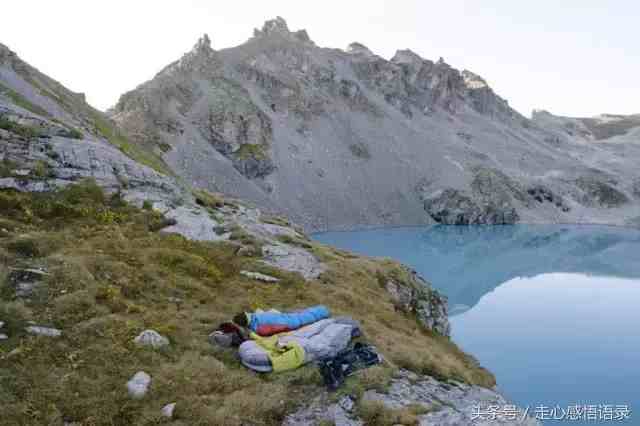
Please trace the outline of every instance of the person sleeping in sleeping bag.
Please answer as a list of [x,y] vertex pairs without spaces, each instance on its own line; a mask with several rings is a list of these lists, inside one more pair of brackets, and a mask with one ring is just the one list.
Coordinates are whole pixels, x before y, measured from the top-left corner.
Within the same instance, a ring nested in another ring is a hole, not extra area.
[[232,320],[238,325],[249,328],[253,332],[260,336],[270,336],[278,333],[296,330],[304,326],[330,317],[330,313],[327,307],[319,305],[297,311],[285,313],[274,311],[247,313],[241,313],[236,315]]

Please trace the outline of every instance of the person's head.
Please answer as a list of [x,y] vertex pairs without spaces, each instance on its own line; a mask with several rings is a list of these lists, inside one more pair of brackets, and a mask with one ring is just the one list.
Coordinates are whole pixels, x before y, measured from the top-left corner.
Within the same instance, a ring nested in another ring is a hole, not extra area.
[[242,312],[237,314],[233,317],[233,322],[238,325],[244,327],[248,325],[247,317],[246,313]]

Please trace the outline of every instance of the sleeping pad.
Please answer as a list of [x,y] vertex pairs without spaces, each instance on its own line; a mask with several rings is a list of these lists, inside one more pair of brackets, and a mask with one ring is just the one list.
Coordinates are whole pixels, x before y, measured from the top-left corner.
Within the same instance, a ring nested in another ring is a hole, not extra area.
[[331,312],[324,306],[318,305],[303,310],[285,313],[271,311],[263,312],[247,313],[247,319],[248,327],[251,331],[260,336],[270,336],[278,333],[295,330],[307,325],[329,317]]
[[336,318],[324,319],[290,332],[282,333],[268,337],[262,337],[253,332],[251,336],[252,340],[244,341],[238,349],[242,364],[253,370],[261,372],[278,372],[294,369],[311,362],[334,357],[348,346],[352,338],[360,335],[360,325],[352,319],[347,317],[338,317]]

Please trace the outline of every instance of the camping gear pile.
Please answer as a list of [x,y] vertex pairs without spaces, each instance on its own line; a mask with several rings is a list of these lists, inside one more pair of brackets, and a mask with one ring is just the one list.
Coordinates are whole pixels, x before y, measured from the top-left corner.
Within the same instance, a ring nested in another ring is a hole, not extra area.
[[352,339],[362,336],[359,323],[348,317],[331,317],[329,310],[324,306],[320,305],[292,312],[281,312],[274,310],[237,314],[231,322],[222,323],[210,336],[211,343],[226,347],[238,347],[238,353],[242,364],[253,371],[262,372],[280,372],[295,369],[309,363],[317,363],[328,389],[337,389],[348,376],[361,369],[381,362],[382,358],[372,346],[358,342],[351,346]]

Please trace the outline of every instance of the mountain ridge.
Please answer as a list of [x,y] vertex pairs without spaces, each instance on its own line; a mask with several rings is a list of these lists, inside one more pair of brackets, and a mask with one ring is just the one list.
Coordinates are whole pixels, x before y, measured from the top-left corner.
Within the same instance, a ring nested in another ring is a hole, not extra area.
[[[637,144],[603,145],[601,139],[587,145],[550,121],[530,120],[517,112],[479,76],[467,70],[459,71],[441,60],[430,61],[405,48],[388,60],[376,55],[362,43],[354,42],[345,50],[317,46],[305,30],[291,31],[283,18],[270,19],[242,45],[218,50],[211,49],[209,38],[153,78],[123,95],[109,115],[140,144],[156,151],[176,174],[197,186],[248,199],[267,210],[281,212],[309,231],[375,226],[444,223],[536,223],[585,222],[627,224],[634,223],[640,215],[634,187],[637,176],[630,161],[620,159],[620,150],[627,151],[626,157],[639,156]],[[598,201],[615,192],[616,205]],[[492,186],[493,190],[482,190],[482,183]]]

